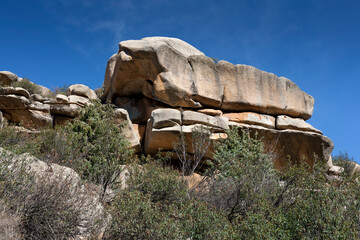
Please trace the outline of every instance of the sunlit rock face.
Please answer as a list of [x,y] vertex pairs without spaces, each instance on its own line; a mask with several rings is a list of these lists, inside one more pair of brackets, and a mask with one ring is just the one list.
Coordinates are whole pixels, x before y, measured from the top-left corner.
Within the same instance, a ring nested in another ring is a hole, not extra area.
[[[305,121],[311,117],[314,109],[314,101],[313,97],[302,91],[292,80],[245,65],[235,65],[225,61],[216,62],[189,44],[179,39],[162,37],[151,37],[143,39],[123,41],[119,43],[119,51],[109,59],[105,74],[103,99],[127,110],[133,125],[144,130],[144,135],[142,139],[142,151],[147,154],[152,154],[160,151],[173,151],[173,148],[181,133],[185,134],[187,145],[191,146],[191,130],[197,125],[208,126],[214,134],[210,139],[226,138],[225,130],[236,126],[240,129],[249,129],[253,134],[257,133],[263,140],[268,151],[276,156],[275,165],[281,168],[290,158],[293,163],[304,160],[311,164],[314,160],[314,154],[329,161],[333,145],[332,141]],[[212,154],[208,152],[205,156],[211,158]],[[191,147],[186,150],[191,154]]]
[[314,98],[302,91],[296,84],[284,77],[278,77],[274,74],[262,71],[251,66],[243,65],[234,65],[225,61],[215,62],[201,52],[190,45],[178,39],[159,37],[151,37],[138,40],[132,40],[120,42],[119,47],[119,52],[109,59],[104,80],[105,98],[112,101],[119,97],[140,96],[146,97],[173,107],[180,107],[197,109],[202,108],[212,108],[235,112],[242,111],[249,111],[274,115],[284,115],[306,119],[310,118],[313,112]]

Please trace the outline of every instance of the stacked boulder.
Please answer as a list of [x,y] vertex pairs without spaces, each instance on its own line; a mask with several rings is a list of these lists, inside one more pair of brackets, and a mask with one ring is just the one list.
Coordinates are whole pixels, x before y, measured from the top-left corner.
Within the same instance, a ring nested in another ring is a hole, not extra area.
[[[20,124],[27,128],[35,129],[62,124],[67,121],[77,117],[83,107],[91,103],[92,100],[97,98],[95,92],[85,85],[80,84],[76,84],[69,87],[67,91],[67,96],[62,94],[58,94],[54,97],[45,97],[38,94],[31,94],[25,89],[20,87],[0,86],[0,110],[3,114],[4,118],[13,123]],[[3,81],[5,86],[10,81]],[[17,76],[13,74],[10,76]],[[14,81],[19,81],[15,79]]]
[[257,133],[265,143],[268,151],[276,155],[275,162],[276,167],[282,167],[290,160],[294,162],[304,160],[313,165],[314,154],[323,159],[329,160],[333,149],[333,142],[305,121],[311,117],[314,107],[314,101],[313,97],[304,92],[291,80],[245,65],[234,65],[225,61],[215,62],[194,47],[179,39],[159,37],[151,37],[138,40],[132,40],[120,42],[119,51],[110,58],[107,65],[104,82],[104,100],[110,101],[120,107],[126,109],[132,122],[139,128],[146,129],[142,144],[143,151],[150,154],[154,153],[160,149],[171,150],[180,133],[190,132],[194,125],[199,124],[210,126],[215,133],[223,133],[231,127],[237,126],[241,129],[249,129],[252,134]]

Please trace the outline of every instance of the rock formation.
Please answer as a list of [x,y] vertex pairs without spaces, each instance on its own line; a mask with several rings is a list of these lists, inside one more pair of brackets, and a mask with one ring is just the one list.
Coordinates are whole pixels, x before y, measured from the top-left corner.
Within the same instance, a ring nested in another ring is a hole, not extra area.
[[333,147],[332,141],[305,121],[311,117],[314,107],[314,101],[313,97],[302,91],[297,85],[287,78],[277,76],[246,65],[234,65],[225,61],[215,62],[194,47],[178,39],[159,37],[152,37],[139,40],[132,40],[120,42],[118,52],[109,59],[105,74],[103,100],[107,100],[128,111],[131,121],[139,126],[146,127],[146,132],[142,145],[144,153],[154,153],[161,149],[165,151],[171,151],[180,134],[184,133],[191,146],[191,130],[198,124],[208,126],[219,137],[227,137],[223,133],[231,127],[237,126],[241,129],[249,129],[253,134],[257,133],[263,140],[268,151],[276,155],[275,164],[279,167],[284,166],[289,159],[294,162],[305,160],[311,164],[314,160],[314,154],[326,160],[330,158]]
[[[245,65],[234,65],[225,61],[215,62],[191,45],[175,38],[153,37],[120,42],[118,52],[109,59],[105,73],[103,101],[110,101],[119,108],[115,112],[115,119],[118,123],[126,122],[125,134],[136,151],[152,155],[160,150],[173,151],[174,144],[183,132],[189,147],[191,143],[191,131],[199,125],[207,126],[212,133],[211,139],[226,138],[226,130],[232,127],[246,129],[262,138],[268,151],[276,156],[275,165],[282,168],[289,160],[296,162],[304,160],[312,164],[314,160],[314,154],[329,161],[329,169],[331,164],[332,141],[305,121],[311,117],[314,107],[314,98],[304,92],[294,83],[288,79]],[[31,94],[23,88],[10,87],[13,81],[21,81],[15,74],[8,72],[0,72],[0,110],[4,118],[11,122],[20,123],[29,128],[36,128],[61,124],[78,116],[81,109],[97,97],[93,90],[84,85],[76,84],[69,87],[66,95],[58,94],[50,99],[36,94]],[[211,159],[211,150],[205,156]],[[191,146],[187,152],[192,153]]]

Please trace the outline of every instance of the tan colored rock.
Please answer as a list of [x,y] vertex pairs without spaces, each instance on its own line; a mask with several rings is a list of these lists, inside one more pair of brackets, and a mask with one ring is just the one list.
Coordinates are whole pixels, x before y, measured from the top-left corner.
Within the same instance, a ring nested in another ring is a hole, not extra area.
[[212,116],[222,116],[223,114],[224,113],[220,110],[214,109],[201,109],[197,111],[197,112]]
[[159,152],[159,150],[165,151],[169,151],[173,149],[174,145],[178,140],[180,135],[181,130],[181,126],[179,125],[157,129],[152,127],[152,119],[149,119],[148,124],[146,128],[145,142],[144,146],[144,150],[146,154],[154,154],[158,152]]
[[145,135],[146,127],[145,125],[133,124],[132,123],[132,127],[134,131],[137,138],[139,139],[140,143],[142,143]]
[[0,86],[10,86],[12,82],[16,81],[18,80],[18,76],[15,74],[8,71],[0,71]]
[[259,114],[251,112],[243,112],[241,113],[229,113],[223,114],[223,117],[225,117],[229,119],[229,121],[248,124],[253,125],[257,125],[273,129],[275,128],[275,118],[271,116],[262,114]]
[[[194,173],[189,176],[184,176],[184,180],[188,183],[188,188],[190,189],[194,189],[198,187],[199,187],[200,184],[204,181],[205,177],[200,175],[201,174],[195,173]],[[179,178],[182,179],[182,177]]]
[[132,126],[132,123],[126,110],[118,108],[114,112],[114,117],[115,121],[117,124],[124,123],[123,132],[125,136],[130,143],[130,147],[135,150],[136,153],[141,152],[141,148],[140,139],[138,138],[136,133]]
[[223,79],[224,85],[224,99],[221,109],[229,111],[248,111],[276,115],[282,114],[305,119],[310,118],[313,112],[314,98],[300,90],[300,88],[294,83],[288,79],[282,77],[278,77],[272,73],[268,73],[247,65],[237,65],[235,66],[225,61],[221,61],[217,64],[219,71],[220,79]]
[[[154,154],[160,151],[173,151],[174,146],[178,143],[181,134],[184,134],[185,140],[187,147],[186,152],[190,153],[194,153],[193,147],[192,132],[197,129],[201,129],[209,133],[210,137],[210,141],[226,137],[228,136],[222,132],[229,128],[227,118],[208,116],[197,112],[185,111],[182,112],[182,117],[179,116],[180,111],[173,109],[158,109],[153,111],[152,116],[148,121],[144,143],[144,150],[146,154]],[[212,149],[210,145],[204,157],[207,158],[212,158]],[[213,134],[212,132],[218,132]]]
[[191,111],[183,111],[182,114],[182,124],[184,125],[201,124],[212,127],[215,131],[215,129],[225,130],[229,129],[229,122],[227,118],[223,117],[217,117],[209,116],[205,114],[197,112]]
[[225,133],[213,133],[210,135],[210,139],[212,140],[227,139],[228,137],[229,136]]
[[291,129],[305,131],[314,132],[319,134],[323,134],[322,133],[321,131],[316,129],[308,123],[306,123],[303,119],[299,118],[293,118],[283,115],[279,116],[278,116],[276,120],[276,129],[282,130],[287,129]]
[[298,86],[288,79],[271,74],[246,65],[236,65],[223,61],[216,63],[188,44],[178,39],[157,37],[138,40],[122,41],[119,46],[119,53],[112,56],[108,63],[104,81],[104,98],[113,102],[117,97],[145,96],[173,107],[194,108],[200,108],[204,106],[235,112],[244,111],[251,111],[273,115],[287,115],[307,119],[311,117],[313,111],[314,99],[309,95],[300,90]]
[[282,130],[270,129],[259,126],[230,122],[230,127],[239,127],[240,135],[242,129],[249,131],[254,138],[256,131],[258,135],[258,139],[262,139],[265,149],[265,151],[273,155],[274,159],[274,163],[277,168],[281,168],[287,166],[289,158],[292,163],[300,162],[304,160],[312,166],[314,162],[314,153],[321,159],[328,161],[331,155],[331,153],[334,147],[333,142],[325,136],[315,133],[296,130]]
[[67,90],[67,95],[76,95],[80,96],[85,97],[92,100],[97,99],[97,96],[94,91],[87,86],[82,84],[75,84],[70,86],[69,86]]
[[5,111],[10,115],[10,117],[9,121],[20,124],[25,127],[28,128],[36,128],[51,127],[53,124],[53,120],[50,114],[46,112],[28,109],[23,109],[19,110],[14,110],[8,111],[10,110]]
[[55,97],[57,103],[61,103],[65,104],[69,103],[69,99],[66,95],[62,94],[57,94]]

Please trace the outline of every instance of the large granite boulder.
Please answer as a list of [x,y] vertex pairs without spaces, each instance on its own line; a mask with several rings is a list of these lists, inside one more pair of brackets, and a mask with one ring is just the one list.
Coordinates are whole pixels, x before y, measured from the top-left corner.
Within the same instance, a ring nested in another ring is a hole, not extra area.
[[306,119],[310,118],[313,112],[314,99],[309,95],[305,93],[294,83],[288,79],[268,73],[246,65],[234,65],[225,61],[214,62],[211,58],[207,57],[201,52],[190,45],[178,39],[157,37],[119,42],[119,52],[109,59],[104,80],[104,98],[113,102],[119,97],[125,97],[144,96],[172,107],[197,108],[212,108],[235,112],[250,111],[272,115],[286,115]]

